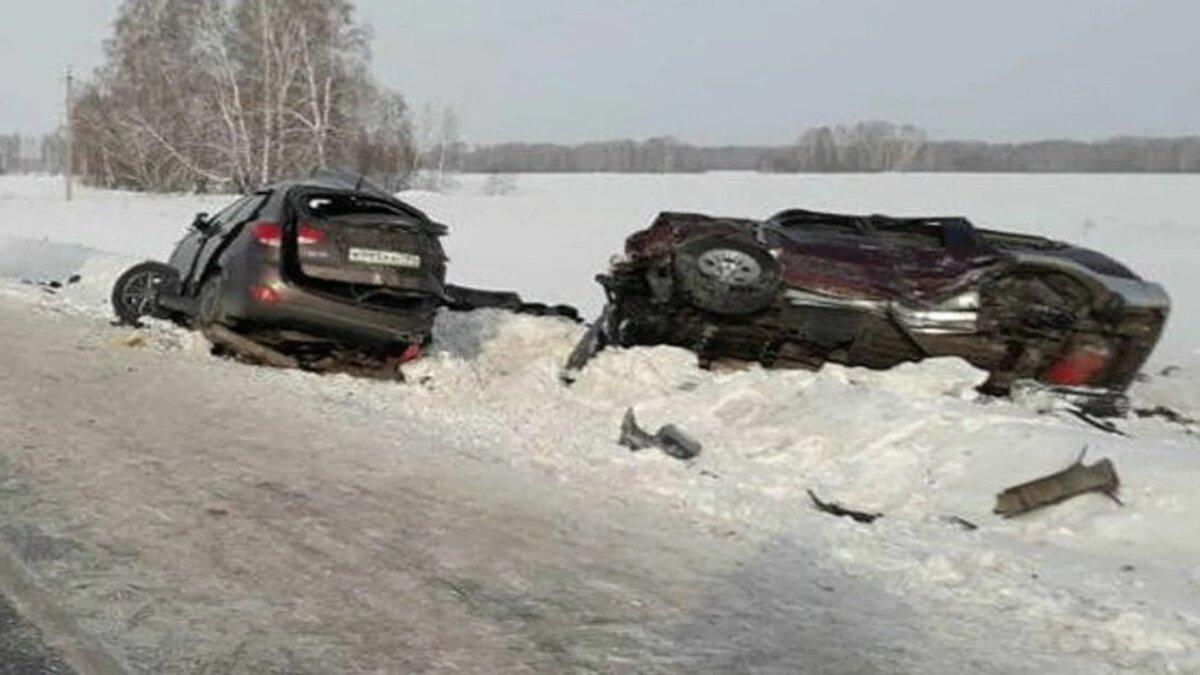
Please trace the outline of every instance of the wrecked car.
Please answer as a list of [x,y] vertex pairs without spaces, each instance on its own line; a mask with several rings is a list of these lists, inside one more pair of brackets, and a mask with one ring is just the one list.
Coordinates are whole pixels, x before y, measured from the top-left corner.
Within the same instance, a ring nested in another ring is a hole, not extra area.
[[1169,311],[1169,298],[1161,286],[1143,280],[1120,263],[1099,252],[1040,237],[977,228],[964,217],[857,216],[794,209],[761,221],[684,213],[662,213],[651,226],[628,237],[625,251],[599,279],[609,299],[605,310],[572,354],[563,375],[569,382],[593,354],[607,345],[676,345],[696,352],[703,366],[725,359],[779,367],[816,368],[827,362],[880,369],[931,357],[956,356],[991,374],[984,391],[1003,395],[1018,381],[1034,381],[1071,391],[1122,392],[1128,387],[1158,341]]
[[198,214],[166,263],[145,262],[128,269],[116,282],[111,293],[114,310],[121,322],[136,326],[143,317],[169,319],[218,337],[224,345],[274,365],[296,365],[317,370],[334,363],[399,364],[416,358],[430,339],[435,315],[441,306],[464,310],[488,307],[571,316],[571,308],[525,304],[517,294],[463,288],[446,284],[447,257],[439,240],[449,229],[362,177],[330,172],[309,179],[281,183],[239,198],[215,215]]

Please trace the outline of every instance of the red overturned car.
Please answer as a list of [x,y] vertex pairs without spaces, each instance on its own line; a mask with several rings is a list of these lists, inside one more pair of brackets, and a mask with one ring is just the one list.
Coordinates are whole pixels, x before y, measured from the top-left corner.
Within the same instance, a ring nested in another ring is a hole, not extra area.
[[1019,381],[1032,380],[1063,390],[1120,393],[1128,387],[1156,345],[1171,306],[1165,290],[1100,252],[1045,238],[977,228],[964,217],[901,218],[823,213],[797,209],[782,212],[764,221],[663,212],[650,227],[628,237],[625,252],[599,279],[609,299],[604,312],[572,354],[563,377],[571,381],[594,353],[608,345],[675,345],[695,351],[703,365],[726,359],[779,367],[815,368],[827,362],[881,369],[932,357],[959,356],[991,375],[983,390],[1002,395]]

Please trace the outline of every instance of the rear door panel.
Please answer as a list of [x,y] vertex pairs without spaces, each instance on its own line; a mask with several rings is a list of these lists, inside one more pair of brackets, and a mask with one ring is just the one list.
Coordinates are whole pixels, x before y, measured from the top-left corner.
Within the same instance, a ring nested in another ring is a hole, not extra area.
[[[438,238],[427,230],[418,219],[398,213],[387,213],[387,206],[365,200],[362,204],[364,212],[347,212],[341,207],[328,209],[308,208],[302,203],[294,232],[300,273],[310,278],[358,286],[370,286],[393,290],[441,294],[445,265],[445,255]],[[308,205],[328,197],[308,195],[301,201]]]

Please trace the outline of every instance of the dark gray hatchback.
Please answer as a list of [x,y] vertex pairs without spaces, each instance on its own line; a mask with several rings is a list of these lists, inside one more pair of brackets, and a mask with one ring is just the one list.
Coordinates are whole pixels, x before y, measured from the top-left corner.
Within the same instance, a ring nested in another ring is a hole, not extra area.
[[220,324],[265,344],[343,342],[384,355],[414,357],[429,339],[437,307],[452,301],[445,286],[446,256],[439,240],[448,229],[363,178],[326,172],[310,179],[280,183],[241,198],[213,216],[199,214],[166,263],[142,263],[125,272],[113,288],[113,306],[120,320],[134,325],[144,316],[172,319],[202,328]]

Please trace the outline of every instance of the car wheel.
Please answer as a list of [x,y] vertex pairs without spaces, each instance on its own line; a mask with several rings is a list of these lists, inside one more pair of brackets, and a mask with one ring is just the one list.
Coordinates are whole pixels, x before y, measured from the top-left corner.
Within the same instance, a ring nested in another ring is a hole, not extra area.
[[111,301],[115,313],[121,322],[129,325],[138,326],[143,317],[169,318],[170,313],[158,306],[158,296],[164,292],[177,292],[179,284],[179,275],[176,269],[164,263],[146,262],[134,266],[123,273],[112,287]]
[[676,249],[674,268],[679,285],[691,303],[701,310],[724,315],[742,315],[755,313],[766,309],[775,301],[781,281],[779,263],[770,253],[752,240],[726,236],[711,236],[685,242]]

